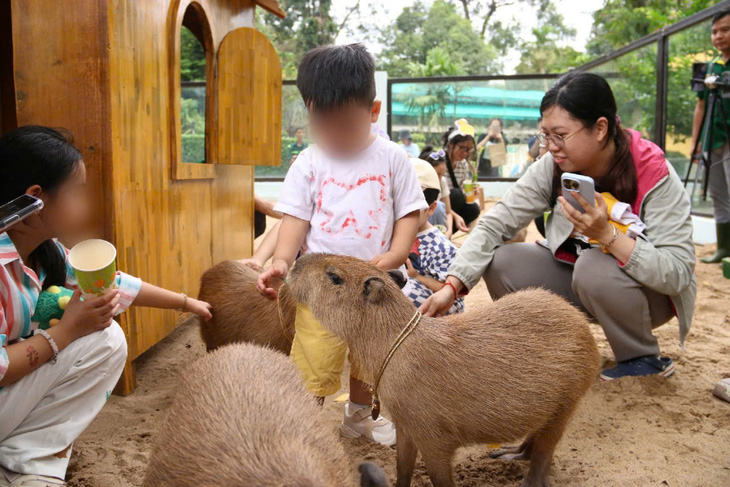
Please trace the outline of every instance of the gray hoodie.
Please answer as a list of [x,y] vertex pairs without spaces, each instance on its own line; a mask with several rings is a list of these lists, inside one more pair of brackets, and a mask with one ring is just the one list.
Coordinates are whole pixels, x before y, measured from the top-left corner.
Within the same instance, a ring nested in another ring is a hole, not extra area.
[[[679,321],[680,344],[684,344],[692,319],[697,290],[697,285],[694,270],[696,259],[692,240],[691,203],[681,181],[670,164],[661,155],[663,163],[656,160],[658,148],[649,142],[633,140],[632,144],[644,145],[632,151],[635,161],[643,155],[654,160],[649,172],[637,167],[640,190],[643,182],[644,189],[637,213],[646,225],[645,232],[636,239],[636,245],[628,262],[620,268],[645,287],[670,297]],[[492,259],[495,249],[515,236],[517,232],[550,207],[554,163],[552,155],[548,153],[533,164],[496,205],[484,215],[459,250],[448,274],[458,278],[470,289],[478,283]],[[554,256],[558,248],[570,237],[574,225],[562,215],[558,201],[546,223],[547,245]]]

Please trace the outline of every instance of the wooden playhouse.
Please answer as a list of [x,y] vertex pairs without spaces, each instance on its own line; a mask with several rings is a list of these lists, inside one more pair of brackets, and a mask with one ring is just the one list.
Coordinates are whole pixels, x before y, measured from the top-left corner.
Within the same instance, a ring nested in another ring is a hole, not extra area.
[[[241,258],[252,253],[254,165],[278,165],[280,158],[281,112],[281,69],[276,52],[265,36],[253,28],[257,5],[278,16],[285,15],[275,0],[0,0],[0,134],[27,123],[69,128],[85,160],[96,216],[91,234],[114,242],[118,251],[118,267],[149,282],[190,295],[197,295],[200,275],[213,264],[224,259]],[[181,87],[181,28],[193,33],[203,50],[204,80],[188,85],[199,92],[204,120],[204,136],[200,134],[201,160],[185,161],[181,129]],[[134,308],[120,318],[129,342],[129,361],[117,391],[128,394],[135,386],[133,360],[172,331],[178,320],[177,312]]]

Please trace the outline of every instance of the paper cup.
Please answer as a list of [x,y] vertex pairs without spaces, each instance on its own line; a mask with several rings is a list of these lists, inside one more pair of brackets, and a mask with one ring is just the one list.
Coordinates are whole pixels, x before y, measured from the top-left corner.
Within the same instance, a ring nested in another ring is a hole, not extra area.
[[73,267],[78,284],[84,297],[100,296],[110,289],[116,289],[116,249],[111,243],[100,239],[91,239],[79,243],[72,248],[68,257],[70,265]]
[[476,183],[470,182],[464,182],[464,188],[466,203],[474,203],[476,200]]

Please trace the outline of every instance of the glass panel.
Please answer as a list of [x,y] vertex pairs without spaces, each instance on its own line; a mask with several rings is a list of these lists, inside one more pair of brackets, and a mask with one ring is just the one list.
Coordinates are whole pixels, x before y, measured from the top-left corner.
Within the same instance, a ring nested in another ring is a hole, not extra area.
[[[308,138],[308,126],[307,111],[296,85],[287,84],[282,87],[282,129],[281,166],[255,166],[255,176],[261,178],[283,178],[298,153],[310,142]],[[302,144],[298,144],[297,135],[301,138]]]
[[[711,19],[668,37],[669,55],[668,96],[667,105],[666,149],[667,157],[683,180],[686,177],[690,159],[693,115],[697,100],[697,93],[689,89],[693,63],[703,63],[711,60],[714,55],[711,48],[710,35]],[[704,214],[712,215],[712,207],[710,199],[702,200],[703,173],[701,170],[698,180],[698,185],[694,192],[693,211]],[[692,166],[688,188],[691,194],[696,174],[697,164]]]
[[588,71],[601,75],[607,79],[613,91],[617,104],[617,111],[623,126],[640,131],[646,138],[653,139],[656,108],[656,80],[657,44],[653,43],[593,68]]
[[441,148],[443,133],[459,118],[465,118],[475,127],[478,141],[487,134],[489,123],[496,118],[502,120],[502,131],[506,145],[506,164],[493,168],[488,146],[477,163],[480,179],[501,178],[518,178],[532,161],[528,153],[528,143],[536,132],[540,103],[545,92],[554,82],[554,78],[543,79],[515,80],[464,81],[408,83],[393,83],[392,88],[392,100],[391,113],[392,129],[391,138],[396,141],[399,131],[409,129],[415,142],[421,149],[426,143]]
[[203,46],[194,34],[186,26],[181,26],[181,57],[180,61],[181,87],[180,113],[181,119],[181,155],[183,162],[196,163],[204,163],[206,158],[206,67],[206,54]]

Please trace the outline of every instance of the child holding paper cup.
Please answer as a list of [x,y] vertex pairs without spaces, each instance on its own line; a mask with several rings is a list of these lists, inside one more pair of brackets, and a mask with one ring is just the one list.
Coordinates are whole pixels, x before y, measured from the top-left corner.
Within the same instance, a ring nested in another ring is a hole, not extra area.
[[[114,272],[115,250],[110,243],[83,243],[72,260],[57,238],[73,237],[89,215],[84,189],[86,173],[81,154],[73,145],[67,133],[41,126],[25,126],[10,132],[0,139],[0,205],[25,193],[43,200],[44,209],[14,226],[0,236],[0,486],[31,485],[63,485],[73,443],[99,412],[117,382],[126,361],[127,351],[125,335],[113,318],[132,305],[176,309],[192,312],[207,320],[212,317],[209,304],[147,283],[121,272]],[[42,329],[31,319],[41,292],[55,286],[75,289],[61,317],[54,327]],[[94,278],[81,290],[77,284],[89,277]],[[78,278],[71,263],[80,271]]]

